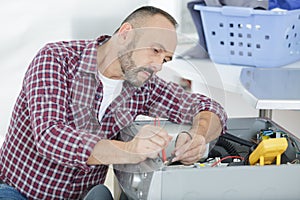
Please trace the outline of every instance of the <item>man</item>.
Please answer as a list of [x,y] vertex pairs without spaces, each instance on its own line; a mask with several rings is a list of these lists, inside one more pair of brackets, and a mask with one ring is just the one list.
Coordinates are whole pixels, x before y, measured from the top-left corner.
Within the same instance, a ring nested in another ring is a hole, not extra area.
[[167,13],[155,7],[145,6],[136,10],[127,17],[113,36],[102,36],[94,41],[81,41],[61,42],[48,44],[38,52],[26,72],[21,92],[15,105],[7,136],[1,149],[0,162],[0,178],[3,182],[0,188],[0,196],[9,190],[16,195],[21,195],[25,199],[77,199],[82,197],[91,187],[103,185],[109,164],[139,163],[148,158],[156,158],[161,150],[166,148],[171,138],[163,128],[150,125],[144,126],[130,142],[117,141],[119,131],[133,122],[138,115],[142,114],[154,117],[163,117],[177,123],[192,123],[192,127],[188,134],[179,134],[177,144],[174,152],[176,156],[173,161],[180,161],[184,164],[190,164],[200,159],[205,149],[206,143],[217,137],[225,128],[226,114],[220,105],[209,98],[199,94],[190,94],[174,83],[167,83],[155,75],[161,68],[163,63],[171,60],[176,46],[176,21]]

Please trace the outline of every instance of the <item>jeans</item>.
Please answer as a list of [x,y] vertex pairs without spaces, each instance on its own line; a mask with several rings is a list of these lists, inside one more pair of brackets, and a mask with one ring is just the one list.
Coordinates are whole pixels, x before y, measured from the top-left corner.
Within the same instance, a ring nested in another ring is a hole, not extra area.
[[[94,187],[93,187],[84,198],[84,200],[95,200],[99,199],[104,200],[113,200],[113,198],[109,190],[106,186],[102,185],[98,185]],[[0,184],[0,200],[27,200],[18,190],[6,184]]]
[[83,199],[84,200],[113,200],[112,194],[111,193],[107,187],[104,185],[100,184],[95,186],[90,190],[89,191]]
[[0,184],[0,200],[26,200],[26,198],[16,189],[6,184]]

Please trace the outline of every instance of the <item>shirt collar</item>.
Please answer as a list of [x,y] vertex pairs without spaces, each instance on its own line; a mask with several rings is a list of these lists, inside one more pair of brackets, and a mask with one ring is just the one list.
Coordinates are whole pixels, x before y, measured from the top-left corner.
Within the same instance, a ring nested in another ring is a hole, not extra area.
[[82,53],[80,62],[79,71],[83,71],[84,72],[97,74],[97,51],[98,47],[102,45],[108,41],[111,37],[112,36],[107,35],[103,35],[94,40],[87,44]]

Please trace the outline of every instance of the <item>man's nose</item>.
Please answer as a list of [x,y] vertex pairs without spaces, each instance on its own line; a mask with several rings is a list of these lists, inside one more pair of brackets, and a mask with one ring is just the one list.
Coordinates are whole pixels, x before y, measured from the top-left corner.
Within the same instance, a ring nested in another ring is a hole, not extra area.
[[160,55],[155,61],[152,66],[153,66],[153,70],[156,72],[160,71],[162,68],[162,66],[165,60],[165,55]]

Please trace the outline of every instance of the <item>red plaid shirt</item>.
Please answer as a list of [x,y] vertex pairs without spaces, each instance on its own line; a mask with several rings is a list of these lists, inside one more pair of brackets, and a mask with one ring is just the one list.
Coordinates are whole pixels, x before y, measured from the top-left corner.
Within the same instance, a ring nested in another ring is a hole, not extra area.
[[107,109],[102,120],[99,124],[98,114],[102,99],[102,84],[97,75],[97,68],[96,61],[97,47],[110,37],[102,36],[94,41],[77,41],[50,43],[40,50],[30,65],[24,79],[21,91],[15,105],[7,135],[0,152],[0,179],[19,190],[23,194],[30,199],[78,199],[86,189],[94,185],[103,183],[105,179],[108,165],[88,166],[86,162],[95,144],[102,139],[115,139],[122,128],[130,124],[139,114],[164,117],[176,123],[191,123],[193,116],[203,110],[210,110],[219,116],[223,124],[223,132],[225,128],[226,114],[220,105],[209,98],[199,94],[190,94],[174,83],[168,83],[155,76],[140,88],[131,87],[125,80],[121,93],[111,104]]

